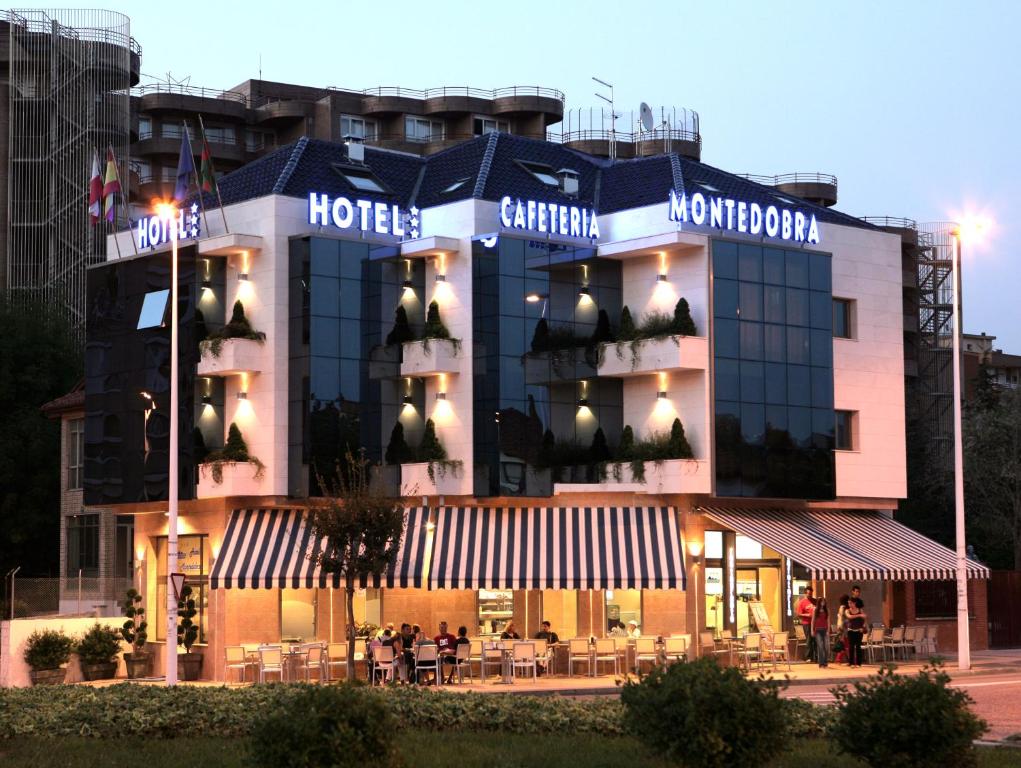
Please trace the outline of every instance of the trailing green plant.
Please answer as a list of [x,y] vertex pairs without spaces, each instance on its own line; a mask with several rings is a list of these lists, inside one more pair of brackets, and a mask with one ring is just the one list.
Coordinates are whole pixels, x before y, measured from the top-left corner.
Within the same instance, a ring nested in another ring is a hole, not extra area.
[[686,437],[682,423],[679,418],[675,418],[672,423],[669,441],[669,448],[670,458],[677,459],[692,459],[694,454]]
[[120,632],[107,625],[102,625],[97,622],[79,638],[75,646],[75,650],[79,657],[82,664],[93,665],[105,664],[114,661],[121,649],[120,642],[121,637]]
[[385,451],[384,459],[387,465],[396,465],[413,462],[413,453],[411,447],[406,443],[403,424],[399,421],[395,423],[391,433],[390,438]]
[[192,647],[199,637],[199,629],[193,620],[197,613],[197,609],[191,585],[184,585],[178,603],[177,645],[184,646],[186,653],[191,653]]
[[392,710],[382,698],[366,696],[351,683],[338,686],[304,688],[279,710],[262,713],[255,721],[248,754],[250,764],[256,768],[359,768],[366,765],[376,765],[387,768],[403,765],[392,738],[396,723]]
[[224,342],[229,339],[245,339],[263,343],[266,337],[265,333],[254,330],[246,316],[242,302],[238,300],[233,304],[231,320],[221,328],[211,332],[207,336],[200,344],[202,354],[209,352],[215,359],[220,356]]
[[422,340],[433,339],[450,339],[450,333],[441,319],[438,303],[434,300],[429,303],[426,319],[421,336]]
[[227,441],[223,448],[211,451],[206,455],[202,471],[204,471],[207,466],[215,484],[220,484],[222,480],[223,466],[227,464],[242,463],[249,463],[255,466],[254,479],[260,479],[264,473],[265,466],[258,458],[250,454],[246,443],[241,432],[236,423],[232,422],[229,427]]
[[689,336],[694,336],[697,332],[694,322],[691,316],[689,304],[685,298],[681,296],[675,306],[673,317],[673,322],[674,332],[680,335]]
[[618,341],[629,341],[635,338],[637,334],[637,330],[629,308],[626,304],[621,310],[619,326],[617,337]]
[[74,647],[74,642],[71,638],[56,630],[36,630],[30,634],[27,640],[23,656],[25,662],[32,670],[36,671],[57,669],[68,663]]
[[855,684],[852,690],[843,685],[832,690],[840,706],[831,734],[841,750],[873,766],[887,766],[891,768],[921,768],[934,765],[951,766],[975,766],[976,760],[973,742],[987,730],[987,724],[969,709],[972,700],[966,691],[949,687],[951,680],[940,664],[934,664],[913,675],[898,675],[892,666],[885,666],[875,675]]
[[415,340],[415,335],[410,325],[406,309],[403,305],[399,304],[395,310],[394,325],[385,340],[385,345],[399,344]]
[[144,648],[147,641],[147,622],[145,618],[145,611],[143,598],[135,588],[129,588],[121,602],[121,610],[126,619],[120,629],[121,638],[132,646],[133,654],[140,654],[144,652]]
[[735,667],[721,668],[713,658],[702,658],[690,663],[658,666],[638,682],[626,680],[621,693],[626,727],[641,741],[673,762],[693,768],[722,768],[731,766],[766,765],[789,744],[789,731],[785,718],[785,709],[779,695],[782,685],[772,680],[749,680]]

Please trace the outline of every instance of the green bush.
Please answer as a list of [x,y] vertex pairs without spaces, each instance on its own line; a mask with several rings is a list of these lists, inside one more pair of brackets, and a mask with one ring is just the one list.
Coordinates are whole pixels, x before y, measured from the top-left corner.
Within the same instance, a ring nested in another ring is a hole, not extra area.
[[126,619],[120,629],[121,638],[132,646],[132,652],[137,654],[142,652],[147,640],[147,622],[145,618],[145,611],[143,598],[134,588],[130,588],[121,602],[122,613]]
[[680,459],[689,459],[693,458],[693,453],[685,434],[683,426],[679,418],[675,418],[672,423],[669,441],[669,447],[671,458]]
[[550,348],[550,331],[548,321],[544,318],[540,318],[536,324],[531,342],[530,348],[533,353],[548,351]]
[[749,680],[736,668],[720,668],[713,658],[704,658],[691,663],[657,667],[639,682],[627,681],[622,691],[625,724],[634,735],[655,751],[683,766],[712,768],[726,766],[764,765],[785,749],[789,738],[783,704],[778,695],[781,685],[775,681]]
[[393,427],[389,441],[385,451],[384,459],[386,464],[391,465],[397,465],[413,461],[413,453],[410,447],[405,440],[403,425],[398,420]]
[[202,344],[203,351],[207,347],[214,357],[218,358],[222,350],[223,342],[229,339],[246,339],[263,343],[266,337],[265,333],[254,330],[246,316],[241,300],[236,300],[233,306],[231,320],[222,327],[208,334]]
[[185,585],[181,591],[177,613],[179,620],[177,627],[177,645],[184,646],[187,653],[191,653],[191,648],[198,638],[200,630],[193,620],[197,613],[196,604],[191,586]]
[[619,327],[617,337],[619,341],[626,341],[633,340],[637,334],[637,330],[631,313],[629,308],[626,304],[621,311]]
[[612,458],[605,434],[602,427],[598,427],[594,434],[589,450],[589,460],[593,462],[605,462]]
[[417,460],[423,462],[441,462],[447,460],[447,454],[445,449],[436,434],[434,421],[431,418],[426,420],[422,440],[417,452]]
[[394,714],[382,698],[365,696],[354,683],[333,687],[317,687],[304,689],[285,706],[275,711],[265,712],[255,720],[249,755],[249,763],[257,768],[361,768],[365,765],[377,765],[385,768],[401,764],[392,738],[395,722]]
[[693,336],[697,333],[695,325],[691,316],[689,304],[685,298],[681,297],[676,304],[673,316],[673,323],[674,331],[680,335]]
[[630,425],[626,425],[623,429],[617,451],[617,459],[624,461],[630,460],[633,456],[635,445],[635,440],[633,430]]
[[841,750],[864,761],[869,765],[890,768],[921,768],[934,765],[953,766],[974,766],[976,759],[972,742],[987,730],[987,724],[968,709],[972,700],[965,691],[949,688],[950,676],[938,664],[932,667],[927,666],[914,676],[896,675],[892,666],[882,668],[879,673],[855,684],[851,691],[844,685],[832,690],[841,707],[831,733]]
[[37,630],[30,635],[27,641],[23,657],[25,662],[35,671],[57,669],[69,661],[74,644],[71,638],[56,630]]
[[403,305],[398,305],[395,312],[394,326],[388,334],[385,340],[385,345],[399,344],[414,340],[414,334],[410,326],[408,315],[406,310]]
[[435,300],[429,304],[425,323],[422,334],[422,339],[449,339],[450,335],[449,331],[441,319],[438,304]]
[[595,345],[601,343],[606,343],[614,341],[614,337],[610,323],[608,314],[605,309],[599,309],[597,317],[597,323],[593,332],[588,341],[588,345]]
[[78,640],[75,649],[82,663],[90,665],[106,664],[115,660],[121,649],[120,640],[120,632],[107,625],[102,625],[97,622]]

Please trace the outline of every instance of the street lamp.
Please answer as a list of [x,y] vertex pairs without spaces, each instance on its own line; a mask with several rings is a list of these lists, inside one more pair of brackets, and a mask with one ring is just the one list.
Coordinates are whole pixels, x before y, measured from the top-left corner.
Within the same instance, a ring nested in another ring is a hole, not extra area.
[[173,579],[178,563],[178,409],[179,401],[178,368],[178,211],[172,203],[157,203],[155,207],[159,217],[167,222],[172,246],[171,301],[170,419],[169,454],[167,575],[166,594],[166,633],[165,678],[166,686],[175,686],[177,682],[177,648],[176,644],[177,628],[177,593]]
[[957,600],[958,669],[968,670],[971,666],[967,586],[967,554],[965,521],[961,391],[961,337],[963,326],[961,311],[961,256],[962,240],[974,241],[987,225],[984,220],[973,217],[965,217],[952,230],[952,270],[953,312],[952,349],[954,448],[954,478]]

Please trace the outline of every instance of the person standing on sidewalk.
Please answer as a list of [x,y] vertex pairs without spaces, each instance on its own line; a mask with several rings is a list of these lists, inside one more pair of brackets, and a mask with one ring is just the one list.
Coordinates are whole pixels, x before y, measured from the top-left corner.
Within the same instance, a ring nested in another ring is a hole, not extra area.
[[811,626],[816,649],[816,655],[819,667],[824,668],[828,667],[829,655],[829,612],[826,597],[820,597],[816,602],[811,615]]
[[861,667],[862,641],[867,618],[865,613],[852,598],[849,602],[846,614],[846,621],[849,651],[849,667]]
[[802,597],[798,602],[796,608],[796,612],[802,626],[806,640],[806,661],[814,661],[814,647],[812,629],[812,615],[815,605],[815,601],[813,597],[813,587],[807,586]]

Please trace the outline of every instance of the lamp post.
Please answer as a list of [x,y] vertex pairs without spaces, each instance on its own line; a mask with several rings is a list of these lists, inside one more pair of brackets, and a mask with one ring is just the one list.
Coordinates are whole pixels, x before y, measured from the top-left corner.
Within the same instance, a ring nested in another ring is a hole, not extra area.
[[166,594],[166,641],[165,680],[167,686],[175,686],[177,682],[177,602],[176,591],[172,576],[177,571],[178,561],[178,407],[179,402],[178,369],[178,219],[176,207],[168,202],[156,205],[158,215],[167,221],[172,246],[171,293],[171,330],[169,448],[167,575]]
[[961,252],[961,227],[957,226],[952,232],[952,274],[953,308],[952,351],[954,446],[954,479],[956,558],[958,667],[961,671],[970,669],[970,632],[968,611],[965,512],[964,506],[962,416],[960,382],[961,370],[960,349],[962,326],[960,286]]

